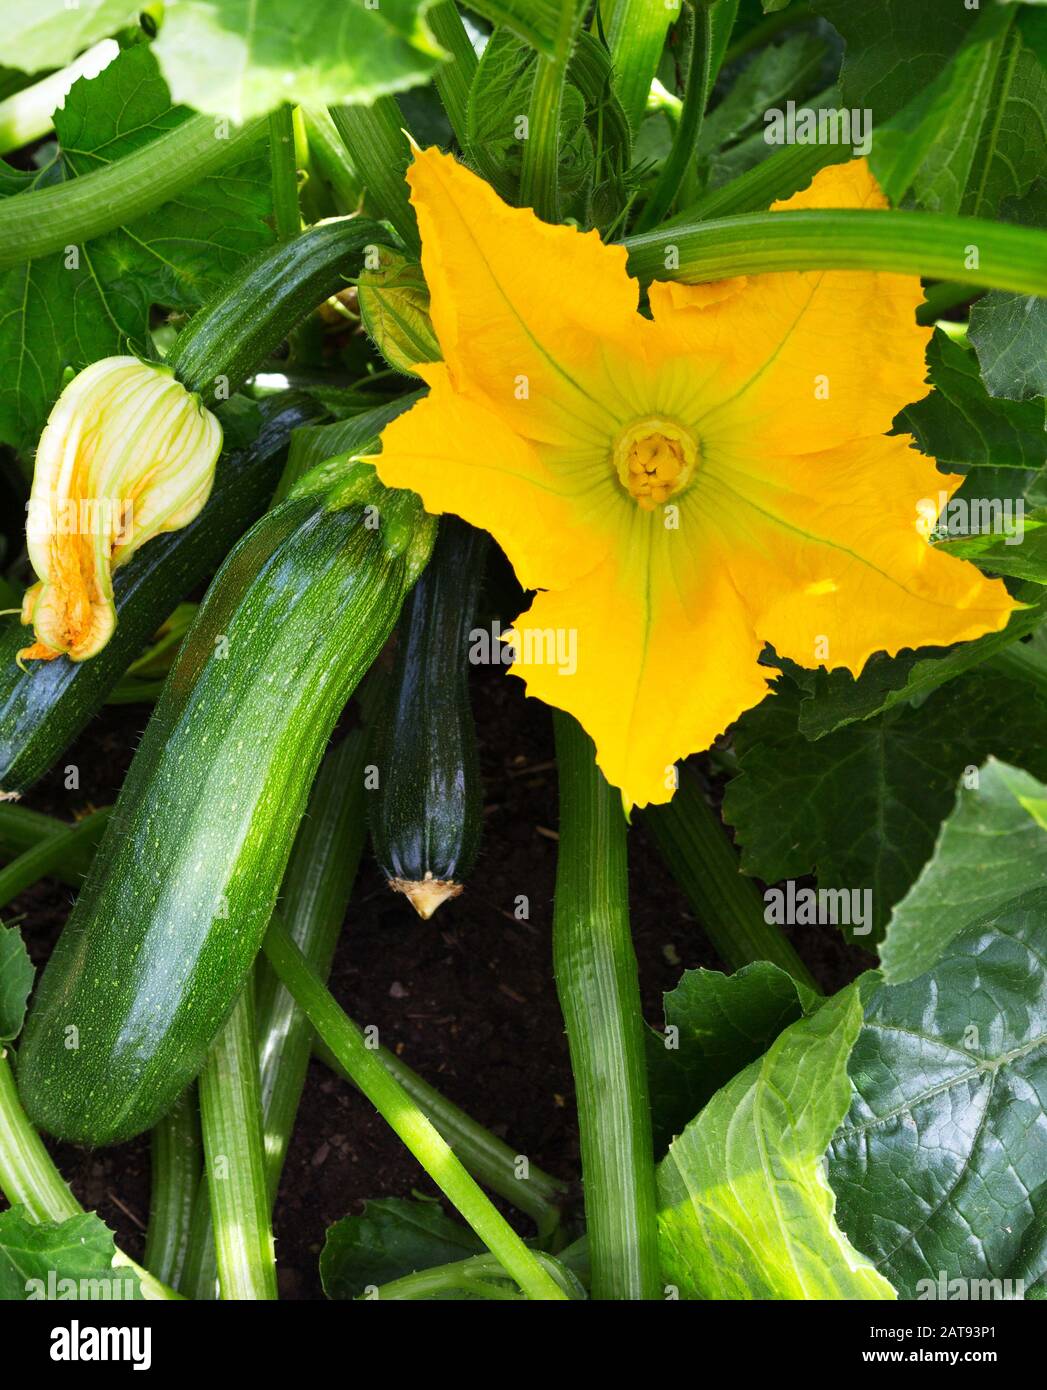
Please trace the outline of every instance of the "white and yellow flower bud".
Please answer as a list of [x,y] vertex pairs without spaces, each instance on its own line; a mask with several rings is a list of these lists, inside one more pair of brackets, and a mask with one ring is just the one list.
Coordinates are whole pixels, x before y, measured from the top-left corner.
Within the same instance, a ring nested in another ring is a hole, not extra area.
[[68,384],[55,405],[39,441],[26,527],[29,557],[39,580],[24,596],[22,622],[34,626],[36,642],[19,653],[19,658],[49,660],[62,654],[78,662],[100,651],[117,625],[111,574],[143,545],[161,533],[183,528],[198,515],[209,497],[223,434],[217,419],[166,368],[127,356],[104,359],[85,369]]

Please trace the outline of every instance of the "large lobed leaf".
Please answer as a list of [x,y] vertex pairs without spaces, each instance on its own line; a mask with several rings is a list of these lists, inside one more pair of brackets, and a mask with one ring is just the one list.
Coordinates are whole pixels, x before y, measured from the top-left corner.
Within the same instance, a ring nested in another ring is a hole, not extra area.
[[263,6],[251,0],[169,0],[155,50],[174,99],[201,110],[242,121],[265,112],[285,101],[310,105],[369,104],[379,97],[426,81],[440,62],[441,52],[423,19],[429,0],[341,0],[336,6],[292,0],[267,0]]
[[867,721],[847,725],[811,743],[799,733],[800,693],[790,682],[739,721],[736,738],[741,773],[727,787],[724,818],[735,827],[745,871],[770,883],[815,873],[820,889],[871,893],[871,917],[860,922],[861,932],[841,921],[850,937],[868,946],[878,939],[894,905],[903,896],[932,855],[939,826],[953,804],[956,782],[966,769],[976,768],[989,753],[1019,761],[1047,776],[1047,755],[1039,735],[1047,719],[1047,704],[1030,684],[977,672],[938,690],[916,707],[903,703]]
[[1021,769],[993,759],[978,771],[975,785],[960,788],[954,808],[941,829],[934,851],[913,886],[894,909],[880,954],[884,978],[890,983],[908,982],[937,963],[958,935],[1008,910],[1034,890],[1047,889],[1047,786]]
[[74,1300],[101,1301],[143,1298],[137,1273],[125,1264],[114,1265],[116,1250],[112,1231],[94,1213],[74,1216],[64,1221],[34,1223],[22,1207],[14,1207],[0,1214],[0,1301]]
[[[192,311],[224,283],[243,258],[268,244],[274,234],[265,220],[272,205],[265,146],[131,224],[76,248],[28,262],[0,275],[0,349],[6,369],[0,384],[0,440],[22,448],[33,445],[62,384],[63,373],[119,351],[146,351],[151,305]],[[138,46],[123,52],[98,78],[77,81],[54,120],[61,147],[59,162],[45,177],[75,178],[120,158],[182,122],[190,113],[172,105],[149,48]]]
[[823,1155],[851,1100],[846,1062],[861,1026],[862,1012],[858,991],[853,985],[783,1032],[764,1055],[723,1087],[673,1144],[658,1169],[660,1239],[664,1277],[684,1299],[893,1299],[891,1284],[849,1242],[834,1218],[835,1198],[825,1179]]
[[[1021,851],[1030,842],[1014,819],[1027,815],[1013,798],[1010,806],[965,821],[963,842],[949,834],[935,882],[965,919],[991,905],[989,921],[949,941],[947,953],[931,970],[908,983],[878,988],[867,1001],[866,1020],[850,1060],[854,1100],[829,1150],[829,1178],[838,1198],[837,1219],[850,1238],[907,1298],[1047,1297],[1047,943],[1047,888],[1021,893],[1032,877]],[[924,916],[906,921],[905,932],[942,945],[940,906],[926,914],[930,899],[923,894]],[[994,768],[985,779],[994,798],[1016,792]],[[1047,835],[1034,853],[1042,881],[1047,860]],[[983,875],[994,885],[978,888]]]

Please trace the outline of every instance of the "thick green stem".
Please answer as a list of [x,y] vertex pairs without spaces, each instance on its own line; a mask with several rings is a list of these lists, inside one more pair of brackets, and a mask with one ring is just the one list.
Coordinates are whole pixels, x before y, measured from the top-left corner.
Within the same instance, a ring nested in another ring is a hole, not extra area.
[[694,160],[705,111],[737,13],[739,0],[716,0],[716,3],[698,8],[695,17],[695,31],[690,69],[682,110],[672,147],[637,228],[642,231],[657,225],[668,213]]
[[[522,1155],[477,1122],[425,1081],[394,1053],[380,1046],[376,1052],[377,1057],[429,1119],[474,1177],[534,1220],[542,1240],[550,1235],[560,1223],[567,1185],[531,1163],[521,1164]],[[327,1046],[318,1040],[314,1048],[316,1055],[335,1072],[352,1083],[352,1078]]]
[[301,218],[298,195],[297,166],[292,108],[284,103],[269,115],[270,161],[275,230],[279,241],[286,242],[298,236],[301,229]]
[[421,246],[415,213],[410,203],[406,174],[410,158],[410,142],[404,130],[405,122],[394,97],[380,97],[372,106],[344,106],[331,108],[330,114],[339,135],[346,147],[352,164],[364,182],[368,210],[392,224],[408,249],[417,253]]
[[94,812],[75,825],[63,829],[60,833],[48,834],[0,870],[0,908],[7,906],[14,898],[41,879],[50,875],[64,878],[70,865],[81,864],[97,843],[112,811],[111,806]]
[[229,132],[210,115],[197,114],[135,151],[91,173],[54,185],[18,194],[0,202],[0,270],[83,243],[147,213],[242,155],[264,130],[264,117]]
[[[38,1223],[64,1221],[84,1213],[84,1209],[74,1197],[27,1117],[19,1099],[7,1053],[0,1048],[0,1189],[11,1205],[24,1207],[32,1220]],[[144,1297],[157,1300],[179,1299],[180,1295],[117,1249],[113,1265],[128,1267],[139,1276]]]
[[193,1212],[203,1166],[203,1153],[195,1087],[191,1087],[153,1130],[151,1138],[151,1194],[144,1263],[157,1277],[173,1287],[180,1288],[188,1248]]
[[752,214],[678,225],[626,239],[630,272],[641,280],[672,279],[695,283],[748,274],[815,269],[856,269],[920,275],[1047,297],[1047,232],[1013,224],[911,211],[804,210]]
[[215,1044],[199,1080],[203,1140],[206,1157],[206,1172],[221,1297],[225,1300],[274,1300],[278,1297],[270,1202],[265,1170],[257,1044],[254,1025],[253,987],[249,981]]
[[454,0],[441,0],[426,11],[426,20],[438,43],[451,54],[451,60],[437,67],[435,79],[437,90],[460,147],[464,149],[466,145],[466,122],[469,93],[478,65],[477,57]]
[[[10,859],[40,844],[43,840],[65,835],[71,827],[59,818],[27,808],[19,803],[0,801],[0,857]],[[54,874],[65,882],[77,885],[89,866],[94,846],[82,844],[79,852],[72,863],[65,861],[55,865]]]
[[[767,210],[774,201],[787,197],[807,185],[820,169],[851,158],[851,150],[842,146],[812,144],[788,146],[762,160],[750,170],[720,187],[706,191],[697,200],[663,226],[662,231],[668,233],[674,226],[739,214]],[[834,105],[831,93],[817,104]]]
[[310,163],[329,186],[336,207],[343,215],[358,211],[362,196],[362,183],[358,172],[349,160],[348,153],[329,113],[325,108],[305,108],[302,112]]
[[567,69],[575,39],[578,7],[577,0],[561,0],[555,56],[537,55],[535,79],[529,106],[527,137],[523,144],[519,195],[521,204],[531,206],[540,218],[553,223],[560,221],[559,180],[559,142],[562,101]]
[[613,64],[615,89],[633,130],[638,129],[645,114],[649,93],[662,56],[668,27],[680,13],[680,6],[648,0],[603,0],[600,13],[605,26]]
[[654,1299],[661,1296],[657,1238],[655,1177],[642,1019],[636,960],[629,928],[625,821],[619,792],[609,786],[595,765],[593,743],[571,716],[557,712],[554,717],[560,786],[560,834],[554,911],[553,948],[557,990],[565,1022],[576,1089],[593,1299],[608,1300]]
[[809,988],[818,991],[817,983],[785,937],[765,919],[762,897],[752,880],[742,875],[737,856],[717,816],[708,805],[697,779],[684,771],[678,790],[667,805],[648,807],[642,818],[668,868],[684,891],[703,929],[722,959],[734,970],[758,960],[770,960]]
[[359,1087],[504,1268],[531,1299],[564,1300],[563,1290],[490,1202],[425,1115],[367,1045],[357,1028],[346,1016],[280,924],[274,918],[264,943],[265,955],[318,1032]]

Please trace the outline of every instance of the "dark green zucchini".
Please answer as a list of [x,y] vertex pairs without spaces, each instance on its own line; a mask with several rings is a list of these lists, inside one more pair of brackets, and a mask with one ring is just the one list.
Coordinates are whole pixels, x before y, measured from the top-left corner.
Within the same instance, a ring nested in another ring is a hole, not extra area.
[[371,760],[377,770],[377,784],[369,808],[374,853],[393,890],[404,893],[420,916],[427,920],[444,901],[459,894],[479,846],[482,804],[475,731],[467,683],[469,639],[486,553],[487,536],[450,515],[442,519],[431,563],[410,595],[399,626],[395,669],[376,727]]
[[59,1137],[96,1145],[124,1140],[152,1126],[198,1072],[244,981],[266,928],[314,774],[337,716],[393,627],[406,594],[428,558],[434,525],[412,493],[383,490],[368,465],[356,464],[310,473],[242,539],[220,570],[186,638],[133,762],[86,884],[42,977],[24,1031],[18,1070],[21,1096],[35,1124]]
[[52,766],[104,702],[127,668],[179,602],[215,571],[233,544],[265,509],[279,479],[291,431],[316,419],[322,412],[305,397],[286,393],[262,402],[262,427],[251,445],[220,459],[211,496],[200,516],[185,529],[158,537],[135,554],[113,577],[118,620],[114,635],[102,650],[88,661],[74,662],[65,657],[20,668],[14,658],[26,641],[26,630],[15,615],[0,625],[0,795],[10,797],[22,793]]

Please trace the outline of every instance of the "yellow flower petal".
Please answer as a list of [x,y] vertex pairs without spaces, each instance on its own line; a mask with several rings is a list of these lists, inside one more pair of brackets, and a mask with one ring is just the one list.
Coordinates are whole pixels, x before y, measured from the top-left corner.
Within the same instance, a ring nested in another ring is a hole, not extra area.
[[382,452],[371,460],[385,486],[416,490],[430,514],[455,513],[498,536],[523,586],[544,587],[550,574],[562,575],[567,583],[596,566],[612,545],[612,535],[602,514],[618,503],[616,480],[604,469],[594,485],[588,467],[573,471],[563,465],[555,471],[548,461],[549,453],[511,430],[501,414],[455,390],[445,364],[417,364],[416,370],[430,385],[429,395],[386,427],[382,437]]
[[952,493],[962,479],[936,473],[926,459],[913,450],[909,436],[878,436],[820,454],[776,457],[760,471],[711,468],[692,497],[717,510],[728,541],[729,570],[758,634],[783,655],[804,666],[846,667],[858,673],[872,653],[964,641],[1004,627],[1015,606],[1002,581],[986,579],[975,567],[938,551],[926,542],[926,509],[937,515],[941,498]]
[[[700,426],[703,435],[720,446],[777,454],[808,453],[836,447],[851,439],[886,432],[899,408],[926,395],[924,354],[932,329],[917,327],[913,316],[924,295],[917,277],[857,271],[815,271],[768,274],[727,282],[733,292],[712,297],[708,285],[655,284],[649,295],[655,319],[682,352],[718,364],[713,401],[705,401]],[[823,170],[808,189],[775,206],[775,210],[815,208],[886,208],[886,203],[864,159]]]
[[689,753],[708,746],[741,712],[764,698],[772,672],[756,663],[762,647],[727,568],[723,550],[710,530],[700,537],[666,530],[659,517],[637,510],[622,532],[617,553],[567,591],[540,593],[529,610],[516,621],[511,641],[517,656],[510,673],[524,678],[528,694],[578,717],[596,744],[598,763],[610,783],[621,788],[626,806],[668,802],[675,788],[674,763]]
[[529,210],[508,207],[484,181],[435,148],[417,152],[408,176],[422,237],[422,264],[430,291],[432,319],[455,389],[485,400],[521,437],[570,447],[605,444],[609,420],[622,420],[624,413],[608,371],[608,350],[627,353],[637,320],[638,285],[627,276],[625,248],[602,245],[598,235],[540,223]]
[[[507,208],[488,187],[444,155],[419,153],[410,176],[443,365],[418,369],[432,387],[428,398],[386,429],[377,466],[386,485],[417,489],[431,512],[451,511],[493,532],[527,587],[543,590],[516,624],[514,666],[532,694],[575,715],[595,740],[599,764],[628,805],[669,800],[675,760],[703,748],[767,691],[767,670],[757,662],[765,643],[804,665],[860,669],[871,652],[966,640],[1003,627],[1014,605],[1002,584],[927,545],[926,514],[959,480],[942,476],[902,438],[883,437],[899,409],[923,395],[925,333],[913,320],[922,293],[916,278],[845,272],[768,275],[699,286],[656,285],[650,290],[654,322],[639,316],[620,248],[601,247],[594,235],[544,225],[530,211]],[[825,171],[788,206],[882,206],[882,197],[863,162]]]

